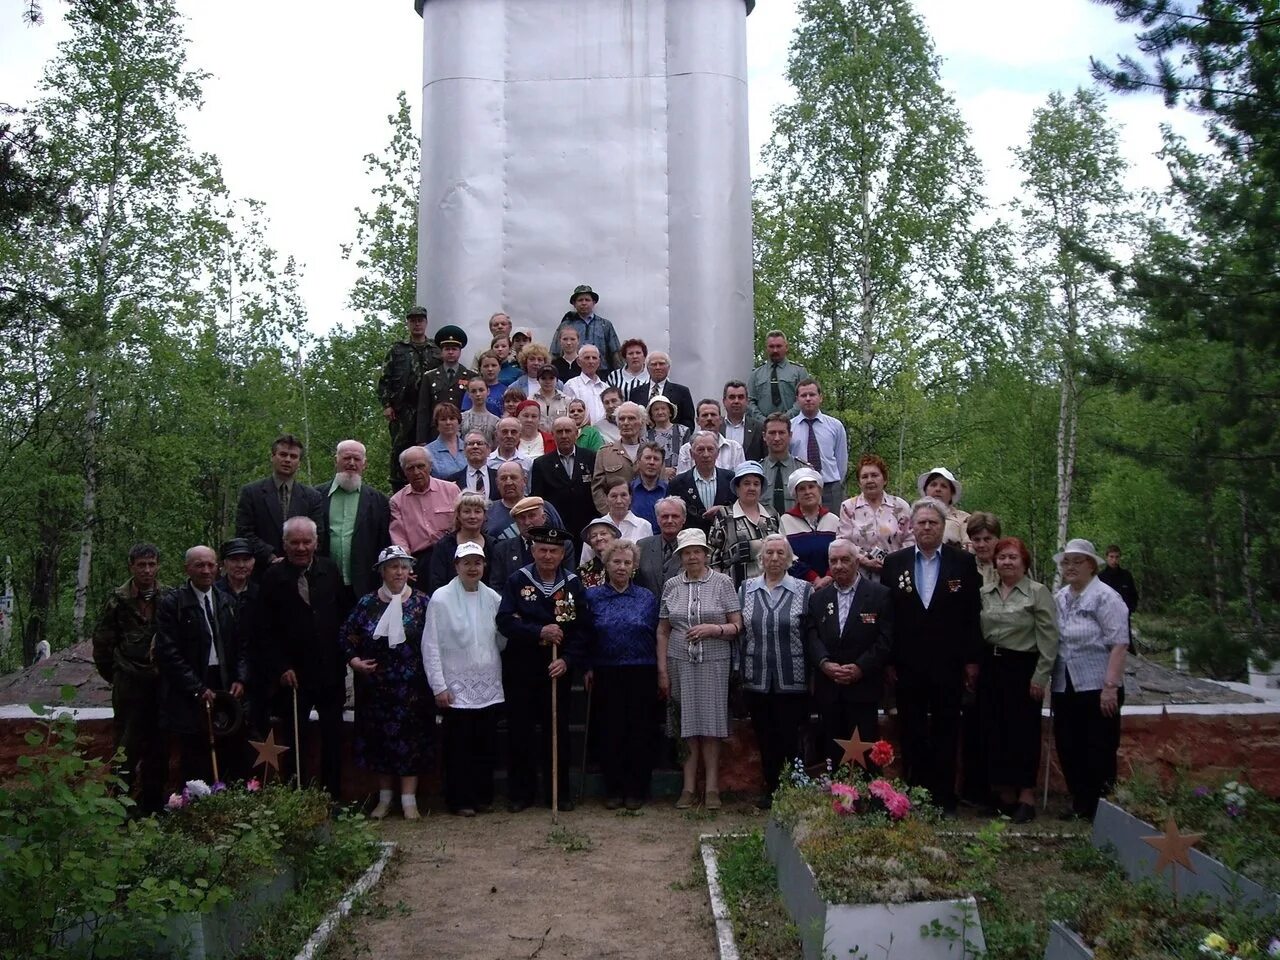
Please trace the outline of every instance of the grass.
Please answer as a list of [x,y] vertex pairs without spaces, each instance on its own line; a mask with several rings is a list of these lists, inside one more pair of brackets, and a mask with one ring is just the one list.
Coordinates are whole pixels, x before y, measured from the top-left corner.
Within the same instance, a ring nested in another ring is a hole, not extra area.
[[567,853],[584,852],[592,849],[593,844],[589,836],[581,832],[558,824],[550,830],[545,841],[547,846],[557,846]]
[[777,888],[776,872],[766,857],[762,831],[756,830],[744,836],[719,838],[713,842],[717,852],[719,877],[732,922],[735,940],[743,960],[794,960],[800,953],[800,938],[786,911]]

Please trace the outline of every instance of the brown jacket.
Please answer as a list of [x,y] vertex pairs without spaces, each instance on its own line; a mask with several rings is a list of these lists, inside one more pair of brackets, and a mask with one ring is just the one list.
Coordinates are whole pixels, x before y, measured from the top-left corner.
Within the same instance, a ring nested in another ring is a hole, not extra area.
[[635,473],[636,464],[627,454],[620,442],[611,442],[597,450],[595,456],[595,465],[591,481],[592,497],[598,514],[602,516],[608,514],[607,492],[610,487],[619,482],[630,482]]

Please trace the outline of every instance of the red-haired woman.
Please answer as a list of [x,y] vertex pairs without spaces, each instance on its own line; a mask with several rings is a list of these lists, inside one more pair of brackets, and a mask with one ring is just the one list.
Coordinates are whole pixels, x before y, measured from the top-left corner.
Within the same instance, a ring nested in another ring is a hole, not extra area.
[[978,702],[990,785],[999,792],[1002,805],[1016,823],[1027,823],[1036,817],[1034,790],[1040,764],[1041,742],[1041,710],[1060,643],[1052,591],[1027,575],[1031,557],[1025,544],[1018,538],[1006,537],[997,542],[993,556],[998,580],[982,589],[981,627],[986,646],[979,676]]
[[888,467],[879,456],[869,454],[861,457],[857,467],[857,477],[861,493],[841,503],[837,536],[851,541],[857,549],[861,571],[871,579],[877,580],[885,555],[914,544],[910,529],[910,503],[887,492]]

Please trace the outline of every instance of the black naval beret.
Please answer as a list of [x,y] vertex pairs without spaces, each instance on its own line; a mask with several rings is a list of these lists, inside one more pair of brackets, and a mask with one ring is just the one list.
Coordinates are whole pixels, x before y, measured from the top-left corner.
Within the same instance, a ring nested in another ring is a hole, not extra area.
[[565,531],[554,526],[533,527],[527,534],[528,538],[534,543],[562,546],[567,544],[570,540],[570,535]]

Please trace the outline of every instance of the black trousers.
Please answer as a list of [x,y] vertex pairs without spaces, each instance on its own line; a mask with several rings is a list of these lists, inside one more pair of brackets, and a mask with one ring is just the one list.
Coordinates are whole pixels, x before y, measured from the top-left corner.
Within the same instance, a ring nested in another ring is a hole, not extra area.
[[962,699],[960,741],[960,771],[961,795],[968,801],[975,804],[985,804],[990,800],[991,784],[988,773],[990,759],[983,728],[982,706],[977,696],[966,693]]
[[[297,710],[298,721],[301,728],[301,748],[303,760],[303,783],[316,782],[316,771],[309,768],[307,757],[310,738],[315,735],[315,728],[308,722],[310,712],[314,707],[319,718],[318,727],[320,760],[319,783],[336,801],[341,795],[341,755],[342,715],[345,698],[345,687],[341,685],[314,687],[300,685],[297,690],[298,701]],[[293,753],[294,743],[292,689],[283,686],[278,694],[277,707],[278,715],[285,718],[286,745],[290,746],[290,752],[281,756],[282,777],[293,778],[297,760]]]
[[[987,771],[990,784],[1022,790],[1035,786],[1039,775],[1041,756],[1041,704],[1030,697],[1029,688],[1039,657],[1038,651],[1012,651],[988,647],[981,667],[978,704],[987,756]],[[966,766],[965,779],[967,784],[969,772]]]
[[444,792],[446,805],[451,812],[489,807],[493,804],[497,730],[497,723],[501,705],[494,705],[477,709],[448,708],[441,710],[444,770]]
[[156,813],[163,808],[169,770],[169,738],[166,730],[161,727],[157,678],[118,678],[112,689],[113,722],[116,746],[122,755],[115,771],[124,783],[128,794],[136,801],[138,811],[144,814]]
[[597,707],[601,733],[599,743],[605,793],[607,797],[643,800],[648,796],[653,766],[658,715],[657,665],[595,667],[593,697]]
[[954,810],[956,803],[956,764],[963,683],[958,671],[952,676],[943,678],[912,672],[900,671],[897,687],[897,709],[901,728],[902,758],[906,782],[929,790],[934,802],[946,810]]
[[[551,798],[551,680],[546,674],[546,665],[536,660],[504,665],[503,683],[508,718],[508,800],[531,805],[538,795],[539,768],[542,774],[542,801],[549,805]],[[571,687],[569,672],[556,679],[558,687],[558,773],[560,799],[569,799],[569,763],[570,757],[569,720]]]
[[780,772],[784,763],[797,757],[801,750],[800,731],[808,716],[809,698],[807,692],[785,693],[743,691],[760,752],[762,772],[768,794],[772,795],[778,786]]
[[[838,698],[820,704],[820,711],[822,720],[823,756],[831,762],[833,769],[838,765],[843,755],[843,749],[835,741],[848,739],[855,729],[865,742],[874,742],[879,739],[878,702],[861,702]],[[869,768],[875,770],[868,757]]]
[[1068,675],[1066,691],[1053,693],[1054,734],[1059,761],[1072,799],[1073,811],[1089,819],[1094,816],[1098,802],[1115,784],[1117,769],[1117,754],[1120,738],[1120,708],[1124,700],[1124,688],[1117,690],[1117,713],[1111,717],[1102,716],[1100,705],[1101,690],[1078,691],[1073,688]]

